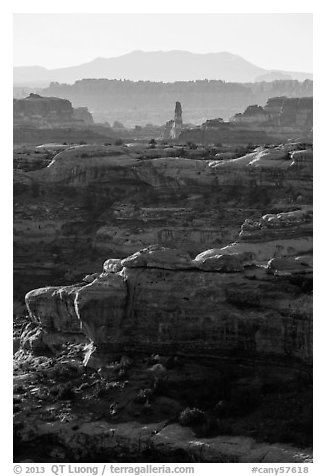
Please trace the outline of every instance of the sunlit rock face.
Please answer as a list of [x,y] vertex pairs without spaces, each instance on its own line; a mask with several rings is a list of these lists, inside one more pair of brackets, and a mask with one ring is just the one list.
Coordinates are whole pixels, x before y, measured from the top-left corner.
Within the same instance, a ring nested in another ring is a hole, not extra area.
[[182,116],[182,110],[181,103],[177,100],[175,107],[174,123],[173,123],[171,131],[171,139],[177,139],[179,136],[181,132],[183,123]]
[[175,157],[140,159],[141,154],[126,147],[114,146],[75,146],[58,153],[47,167],[29,172],[17,171],[14,180],[14,252],[15,294],[21,298],[28,290],[46,285],[64,285],[81,280],[84,275],[100,271],[104,261],[109,258],[124,258],[153,244],[168,248],[178,248],[194,257],[205,250],[221,248],[236,240],[243,222],[247,219],[258,220],[260,216],[297,209],[312,203],[312,149],[301,143],[290,143],[284,146],[258,148],[252,153],[236,159],[219,160],[190,159]]
[[37,353],[49,351],[55,352],[63,344],[68,341],[73,342],[83,342],[86,335],[82,332],[80,322],[77,317],[74,301],[76,296],[76,291],[83,285],[73,285],[75,286],[55,287],[46,287],[30,291],[26,296],[26,304],[31,322],[25,329],[21,336],[22,348],[26,350],[31,350]]
[[174,140],[178,138],[182,130],[183,126],[182,112],[182,108],[181,104],[178,100],[175,105],[174,120],[169,120],[171,121],[166,122],[163,132],[163,139],[166,140]]
[[[246,365],[256,365],[263,370],[267,366],[283,368],[285,373],[309,371],[312,357],[312,270],[311,209],[299,209],[292,212],[266,215],[255,222],[245,222],[237,241],[223,248],[207,250],[193,259],[185,251],[152,246],[122,260],[105,262],[103,273],[87,284],[71,287],[39,289],[27,294],[26,301],[32,321],[38,322],[43,332],[54,335],[76,331],[78,326],[93,346],[85,361],[88,365],[97,367],[105,365],[113,356],[127,354],[157,353],[161,355],[186,355],[206,361],[212,359],[224,366],[223,361],[234,366],[239,359]],[[283,238],[286,229],[288,238]],[[28,334],[23,337],[28,343]]]

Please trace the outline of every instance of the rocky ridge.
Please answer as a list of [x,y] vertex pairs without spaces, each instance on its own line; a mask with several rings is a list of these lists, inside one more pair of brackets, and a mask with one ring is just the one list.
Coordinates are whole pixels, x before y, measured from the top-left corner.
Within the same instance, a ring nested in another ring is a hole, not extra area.
[[184,129],[179,136],[178,140],[180,143],[190,141],[197,143],[207,144],[220,142],[224,143],[245,144],[249,142],[257,144],[270,144],[305,135],[312,137],[313,115],[313,97],[290,98],[282,96],[269,98],[265,106],[249,105],[243,113],[238,113],[231,117],[229,122],[224,122],[222,118],[208,120],[200,126]]
[[[313,95],[313,81],[278,81],[240,84],[213,80],[183,81],[169,83],[142,81],[137,82],[102,79],[84,79],[71,84],[52,83],[49,87],[41,90],[40,94],[47,96],[54,96],[69,99],[75,107],[85,105],[92,111],[95,122],[103,122],[107,121],[111,124],[116,120],[120,121],[127,127],[133,127],[137,124],[143,126],[149,123],[156,124],[164,124],[171,116],[170,106],[178,99],[186,108],[184,112],[184,122],[194,124],[201,124],[205,118],[211,118],[222,117],[225,121],[238,112],[253,104],[264,105],[269,98],[285,96],[290,97],[305,97]],[[146,108],[142,107],[146,102]]]
[[234,116],[232,120],[237,123],[246,124],[252,124],[256,123],[273,125],[280,127],[296,127],[309,130],[313,125],[313,98],[311,97],[292,98],[282,97],[275,97],[269,99],[264,107],[258,106],[249,106],[243,113],[239,113]]

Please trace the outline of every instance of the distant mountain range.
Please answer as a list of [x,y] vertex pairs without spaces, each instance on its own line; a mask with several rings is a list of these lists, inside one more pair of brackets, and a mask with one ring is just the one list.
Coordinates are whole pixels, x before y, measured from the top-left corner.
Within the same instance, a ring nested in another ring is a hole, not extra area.
[[231,82],[246,82],[282,80],[287,79],[296,79],[301,81],[313,78],[311,73],[268,70],[259,67],[247,61],[241,57],[227,52],[200,54],[177,50],[166,52],[161,51],[151,52],[135,51],[115,58],[97,58],[90,62],[76,66],[54,69],[49,69],[39,66],[28,66],[14,67],[13,77],[15,85],[36,86],[46,85],[52,82],[70,83],[85,78],[97,78],[120,79],[169,82],[178,81],[189,81],[201,79],[213,79]]

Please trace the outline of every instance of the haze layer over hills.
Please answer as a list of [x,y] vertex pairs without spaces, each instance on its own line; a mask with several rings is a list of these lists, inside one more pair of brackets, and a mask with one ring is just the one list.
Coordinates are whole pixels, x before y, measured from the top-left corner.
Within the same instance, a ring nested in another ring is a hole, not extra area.
[[201,54],[175,50],[166,52],[162,51],[145,52],[141,51],[134,51],[118,57],[108,58],[97,58],[90,62],[75,66],[53,69],[49,69],[39,66],[24,66],[14,67],[14,83],[22,85],[44,84],[54,81],[70,83],[83,78],[97,78],[159,81],[167,82],[172,81],[188,81],[202,79],[214,79],[226,81],[244,82],[267,81],[278,79],[295,79],[299,80],[312,79],[312,74],[301,72],[289,72],[264,69],[249,62],[240,56],[225,52]]
[[[184,119],[187,123],[200,124],[207,119],[220,117],[226,120],[241,110],[243,110],[250,105],[257,104],[263,106],[270,97],[284,96],[291,97],[303,97],[312,96],[313,83],[310,79],[303,82],[287,80],[268,82],[244,83],[235,83],[212,80],[213,81],[204,80],[168,83],[162,83],[147,81],[138,81],[140,82],[102,79],[86,79],[75,82],[73,85],[52,83],[49,87],[35,91],[44,96],[51,96],[68,99],[72,102],[73,107],[88,107],[96,122],[108,122],[112,124],[116,119],[126,126],[144,125],[148,123],[163,124],[170,119],[173,106],[176,101],[180,101],[184,110]],[[16,90],[23,89],[21,97],[25,97],[27,92],[24,88],[15,88]]]

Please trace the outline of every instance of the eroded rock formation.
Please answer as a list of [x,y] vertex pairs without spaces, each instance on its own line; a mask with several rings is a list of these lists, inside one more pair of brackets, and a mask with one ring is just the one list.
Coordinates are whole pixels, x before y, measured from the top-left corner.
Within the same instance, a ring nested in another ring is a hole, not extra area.
[[244,144],[248,143],[261,144],[274,143],[279,141],[287,140],[292,137],[306,135],[311,136],[313,117],[313,97],[292,98],[282,97],[274,97],[269,99],[264,107],[256,105],[249,105],[244,112],[235,114],[229,122],[225,122],[221,119],[208,120],[199,127],[187,129],[182,132],[178,139],[180,143],[190,141],[206,144],[219,142],[224,143]]
[[177,100],[175,107],[174,120],[171,120],[166,123],[165,126],[163,133],[163,139],[166,140],[170,139],[174,140],[178,138],[182,130],[183,124],[181,103]]
[[86,107],[74,108],[69,100],[56,97],[43,97],[37,94],[32,93],[24,99],[14,99],[13,106],[14,122],[14,126],[33,126],[41,128],[63,128],[68,126],[75,127],[83,127],[93,124],[93,118]]
[[[15,335],[15,364],[15,458],[19,462],[32,457],[36,462],[92,461],[98,457],[132,461],[147,460],[198,462],[311,462],[311,422],[312,308],[312,150],[310,144],[294,141],[278,147],[260,147],[241,157],[211,160],[174,157],[151,158],[126,147],[98,146],[75,146],[61,151],[39,170],[27,164],[15,173],[15,268],[18,296],[25,292],[29,319],[19,338]],[[181,416],[193,407],[203,419],[187,428]]]
[[57,284],[72,283],[85,275],[99,271],[106,257],[123,258],[152,244],[181,249],[193,256],[210,248],[220,248],[235,240],[245,219],[256,218],[265,213],[292,210],[299,206],[312,203],[312,149],[301,143],[290,143],[285,146],[259,149],[238,159],[224,160],[200,160],[170,157],[141,160],[141,153],[133,152],[126,147],[102,146],[76,146],[59,153],[46,168],[29,172],[17,171],[14,178],[14,246],[15,294],[21,297],[32,287]]
[[290,127],[308,130],[312,128],[313,122],[313,98],[311,97],[293,98],[281,97],[269,98],[264,107],[256,106],[250,106],[241,114],[240,112],[233,117],[234,122],[242,124],[262,124],[279,127]]
[[[29,292],[25,298],[32,321],[41,328],[39,339],[43,346],[60,344],[63,334],[70,333],[80,337],[80,327],[93,346],[86,358],[86,363],[97,368],[105,366],[117,355],[133,355],[156,353],[169,356],[182,355],[204,360],[215,359],[223,368],[223,361],[232,366],[241,361],[243,365],[255,366],[262,375],[266,370],[266,365],[272,369],[281,367],[286,371],[309,372],[312,356],[312,298],[311,294],[312,272],[312,208],[303,208],[292,212],[266,215],[257,221],[245,221],[237,241],[223,248],[208,250],[191,259],[189,254],[173,249],[152,246],[120,261],[106,261],[103,272],[88,283],[70,287],[46,288]],[[32,346],[27,332],[23,337],[23,345]],[[31,333],[34,340],[35,328]]]

